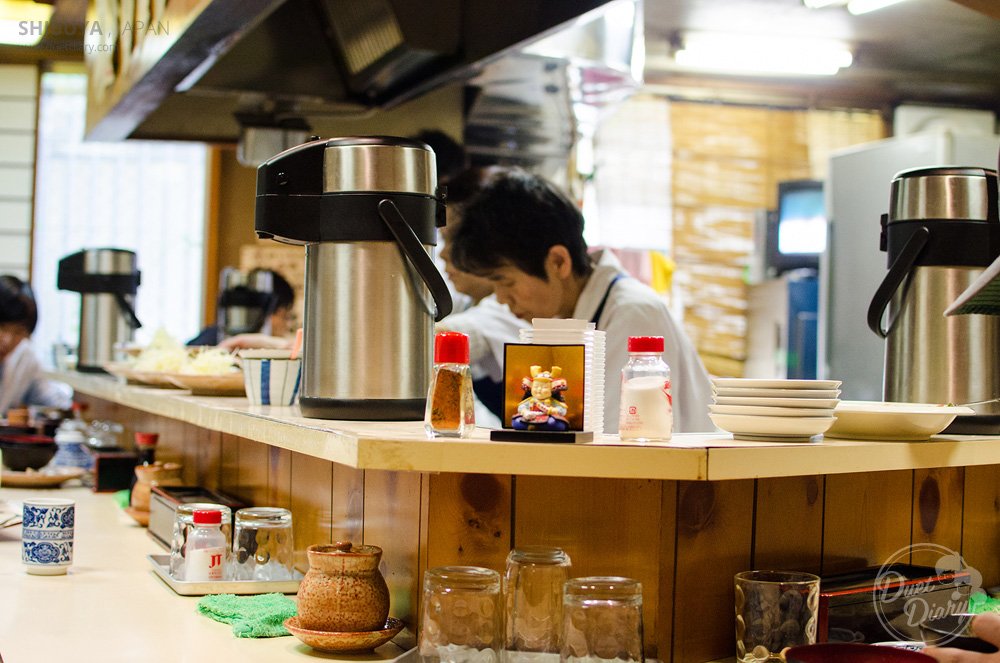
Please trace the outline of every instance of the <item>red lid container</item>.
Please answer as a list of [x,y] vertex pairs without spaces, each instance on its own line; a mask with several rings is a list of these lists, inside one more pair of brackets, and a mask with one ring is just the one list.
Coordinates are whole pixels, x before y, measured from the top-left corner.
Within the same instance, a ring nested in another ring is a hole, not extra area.
[[664,349],[664,339],[660,336],[637,336],[635,337],[629,337],[627,346],[628,352],[645,353],[662,353]]
[[158,433],[136,432],[134,436],[136,444],[140,446],[155,446],[158,441]]
[[221,524],[222,515],[221,511],[204,509],[206,510],[195,510],[192,515],[193,522],[196,524]]
[[470,355],[468,336],[462,333],[454,332],[442,332],[437,334],[435,338],[434,359],[434,363],[447,363],[468,364]]

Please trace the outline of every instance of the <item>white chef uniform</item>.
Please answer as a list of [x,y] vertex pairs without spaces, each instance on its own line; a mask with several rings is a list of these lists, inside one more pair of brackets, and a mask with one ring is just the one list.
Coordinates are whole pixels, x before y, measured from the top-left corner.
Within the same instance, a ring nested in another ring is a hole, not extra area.
[[664,299],[652,289],[636,279],[625,275],[617,258],[608,249],[590,254],[597,262],[577,302],[573,315],[575,319],[592,321],[603,301],[596,329],[606,331],[604,433],[618,434],[621,370],[628,360],[627,341],[630,336],[664,336],[664,360],[670,368],[675,432],[707,432],[716,430],[708,416],[708,406],[712,400],[712,388],[709,376],[692,343],[673,318]]

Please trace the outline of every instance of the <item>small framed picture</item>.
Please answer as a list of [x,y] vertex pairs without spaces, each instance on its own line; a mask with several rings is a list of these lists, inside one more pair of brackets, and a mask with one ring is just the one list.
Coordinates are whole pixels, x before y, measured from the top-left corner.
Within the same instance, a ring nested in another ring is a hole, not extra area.
[[583,431],[585,404],[585,349],[583,345],[506,344],[504,362],[505,389],[503,425],[505,429],[524,431],[552,432]]

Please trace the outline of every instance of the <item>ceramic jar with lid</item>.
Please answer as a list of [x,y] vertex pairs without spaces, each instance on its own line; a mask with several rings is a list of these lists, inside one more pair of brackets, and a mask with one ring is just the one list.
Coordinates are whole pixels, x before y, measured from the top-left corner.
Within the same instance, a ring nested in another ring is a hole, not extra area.
[[379,567],[382,554],[381,548],[369,545],[355,546],[348,542],[339,542],[332,544],[318,544],[307,547],[309,569],[302,580],[297,594],[299,627],[319,631],[348,632],[376,631],[385,628],[389,610],[389,594],[387,585]]
[[149,511],[150,495],[152,485],[177,486],[184,485],[180,472],[183,465],[173,462],[163,462],[157,461],[151,464],[137,465],[135,469],[136,481],[131,491],[130,504],[133,508],[143,511]]

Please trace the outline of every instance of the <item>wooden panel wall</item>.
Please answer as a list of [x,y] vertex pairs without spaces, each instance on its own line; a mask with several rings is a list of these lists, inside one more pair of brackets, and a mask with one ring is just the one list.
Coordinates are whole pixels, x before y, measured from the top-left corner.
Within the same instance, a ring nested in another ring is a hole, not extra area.
[[981,574],[983,588],[1000,583],[1000,466],[862,473],[711,482],[591,479],[373,471],[362,471],[87,398],[91,417],[122,421],[128,429],[162,433],[158,457],[185,463],[185,478],[262,505],[288,506],[294,513],[297,568],[306,569],[305,549],[310,544],[335,540],[370,543],[384,548],[382,570],[392,591],[391,613],[411,626],[398,643],[414,646],[423,572],[430,567],[455,564],[483,566],[502,572],[512,546],[535,544],[562,546],[573,560],[573,575],[625,575],[643,584],[646,654],[668,663],[701,663],[734,655],[733,574],[750,569],[797,570],[828,574],[880,564],[913,548],[912,563],[932,566],[946,549],[962,553],[967,564]]

